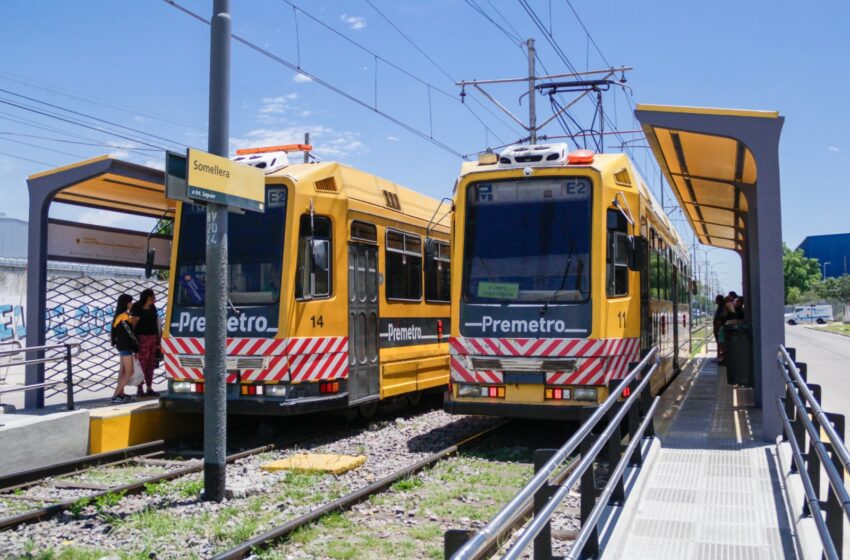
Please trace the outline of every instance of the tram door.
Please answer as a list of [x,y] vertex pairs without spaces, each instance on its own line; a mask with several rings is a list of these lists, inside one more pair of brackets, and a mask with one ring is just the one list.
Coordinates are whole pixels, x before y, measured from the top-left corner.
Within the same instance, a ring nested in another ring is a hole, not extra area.
[[378,329],[378,268],[377,264],[378,250],[377,246],[363,243],[351,242],[349,246],[349,276],[348,287],[349,325],[349,375],[348,388],[350,405],[379,396],[379,370],[378,347],[379,336]]

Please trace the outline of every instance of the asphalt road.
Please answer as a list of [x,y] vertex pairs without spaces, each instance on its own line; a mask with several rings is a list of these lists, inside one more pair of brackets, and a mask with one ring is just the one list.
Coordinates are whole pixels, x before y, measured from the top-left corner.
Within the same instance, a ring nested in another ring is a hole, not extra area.
[[[797,348],[797,361],[808,363],[808,382],[822,385],[822,405],[825,411],[843,414],[850,423],[850,337],[827,332],[817,331],[800,325],[792,326],[786,325],[786,346]],[[845,439],[850,441],[850,434],[845,434]]]

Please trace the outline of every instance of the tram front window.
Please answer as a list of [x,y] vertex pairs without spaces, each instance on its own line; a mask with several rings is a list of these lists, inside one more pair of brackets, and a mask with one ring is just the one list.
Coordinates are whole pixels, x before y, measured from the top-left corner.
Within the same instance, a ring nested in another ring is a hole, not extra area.
[[[275,304],[279,299],[285,220],[286,188],[276,188],[267,189],[266,209],[264,213],[245,212],[244,214],[228,213],[229,300],[235,306],[253,306]],[[205,241],[206,221],[206,208],[184,203],[181,218],[180,234],[178,240],[176,278],[176,305],[188,307],[203,306],[205,297],[206,249]]]
[[472,303],[538,303],[557,302],[568,303],[585,301],[589,298],[591,215],[591,180],[581,177],[554,177],[474,183],[468,187],[465,232],[463,300]]

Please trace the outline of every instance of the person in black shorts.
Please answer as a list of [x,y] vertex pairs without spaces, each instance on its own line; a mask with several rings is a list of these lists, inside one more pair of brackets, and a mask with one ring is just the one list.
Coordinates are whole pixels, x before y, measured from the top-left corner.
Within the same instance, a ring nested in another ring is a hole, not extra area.
[[113,403],[118,404],[132,401],[133,397],[126,395],[123,390],[131,378],[134,370],[133,357],[138,348],[138,341],[133,331],[132,322],[129,312],[132,304],[132,297],[128,294],[122,294],[118,297],[110,335],[112,345],[119,354],[119,373],[116,387],[112,399]]

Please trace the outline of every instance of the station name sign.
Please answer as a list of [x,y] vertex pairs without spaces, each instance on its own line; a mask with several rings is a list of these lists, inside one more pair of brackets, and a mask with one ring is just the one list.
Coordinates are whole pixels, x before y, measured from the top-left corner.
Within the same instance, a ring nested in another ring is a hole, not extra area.
[[197,203],[214,203],[250,211],[263,212],[265,201],[265,176],[261,170],[251,166],[234,162],[227,158],[190,148],[182,162],[181,154],[167,153],[166,171],[167,175],[166,185],[169,198],[176,198]]

